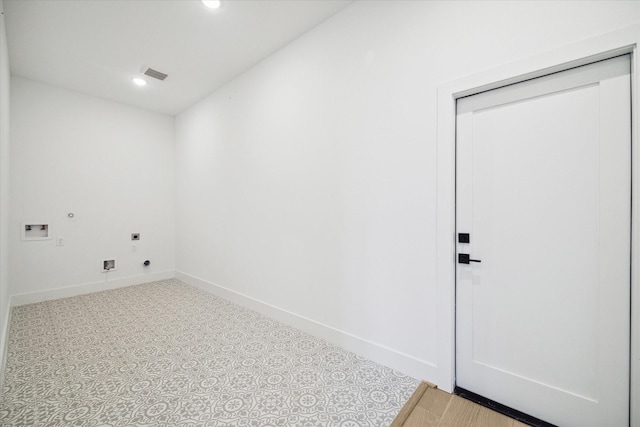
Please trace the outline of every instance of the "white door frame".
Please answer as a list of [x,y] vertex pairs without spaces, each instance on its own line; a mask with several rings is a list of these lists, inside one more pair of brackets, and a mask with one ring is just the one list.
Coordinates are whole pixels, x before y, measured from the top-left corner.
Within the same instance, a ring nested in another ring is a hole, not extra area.
[[613,32],[601,35],[549,52],[505,65],[451,82],[439,87],[438,92],[437,188],[437,366],[438,378],[434,379],[441,389],[452,393],[455,383],[455,147],[456,99],[465,96],[507,85],[627,53],[632,54],[631,64],[632,130],[632,189],[631,284],[631,426],[640,426],[640,130],[638,71],[640,67],[640,23]]

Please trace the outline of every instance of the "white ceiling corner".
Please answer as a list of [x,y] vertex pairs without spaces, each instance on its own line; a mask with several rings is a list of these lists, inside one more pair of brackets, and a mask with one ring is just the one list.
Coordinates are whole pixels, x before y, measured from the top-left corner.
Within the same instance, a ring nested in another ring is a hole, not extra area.
[[[153,111],[175,115],[187,108],[223,84],[346,7],[352,0],[224,0],[221,9],[209,10],[197,0],[3,0],[12,75],[26,78]],[[140,89],[131,83],[131,78],[142,75],[143,67],[150,67],[170,76],[163,82],[147,77],[150,85]]]

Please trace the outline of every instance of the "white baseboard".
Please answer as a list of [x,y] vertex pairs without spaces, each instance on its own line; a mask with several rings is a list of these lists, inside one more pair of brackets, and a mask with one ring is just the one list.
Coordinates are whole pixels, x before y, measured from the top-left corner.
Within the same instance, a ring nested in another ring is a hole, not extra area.
[[325,340],[340,347],[415,378],[432,382],[438,377],[438,369],[436,365],[428,361],[422,360],[377,343],[362,338],[347,332],[321,323],[235,291],[177,270],[175,277],[184,282],[238,304],[256,311],[269,317]]
[[14,295],[11,298],[11,306],[17,306],[45,301],[76,296],[79,295],[113,289],[145,283],[161,280],[170,279],[175,277],[175,270],[168,270],[170,271],[158,272],[142,275],[132,276],[105,281],[76,285],[43,291]]
[[4,389],[4,376],[6,364],[8,347],[9,337],[9,330],[11,314],[11,298],[10,296],[6,302],[5,318],[1,320],[3,321],[0,331],[0,345],[1,343],[0,352],[0,391]]

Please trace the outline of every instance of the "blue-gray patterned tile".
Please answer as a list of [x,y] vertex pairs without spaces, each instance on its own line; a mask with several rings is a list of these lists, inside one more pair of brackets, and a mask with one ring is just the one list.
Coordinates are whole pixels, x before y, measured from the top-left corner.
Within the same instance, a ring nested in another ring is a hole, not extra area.
[[261,427],[363,427],[388,426],[417,385],[418,381],[250,310],[175,280],[158,282],[17,307],[12,312],[4,390],[0,402],[0,425],[116,427],[126,426]]

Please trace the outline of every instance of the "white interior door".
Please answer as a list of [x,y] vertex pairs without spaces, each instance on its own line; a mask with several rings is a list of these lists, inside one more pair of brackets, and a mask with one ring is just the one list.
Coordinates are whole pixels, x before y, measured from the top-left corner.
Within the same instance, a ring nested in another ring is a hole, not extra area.
[[631,144],[630,99],[630,57],[626,55],[465,98],[457,101],[456,223],[457,233],[469,233],[469,243],[457,243],[457,252],[481,261],[457,265],[456,304],[456,385],[543,420],[562,426],[625,426],[629,425]]

